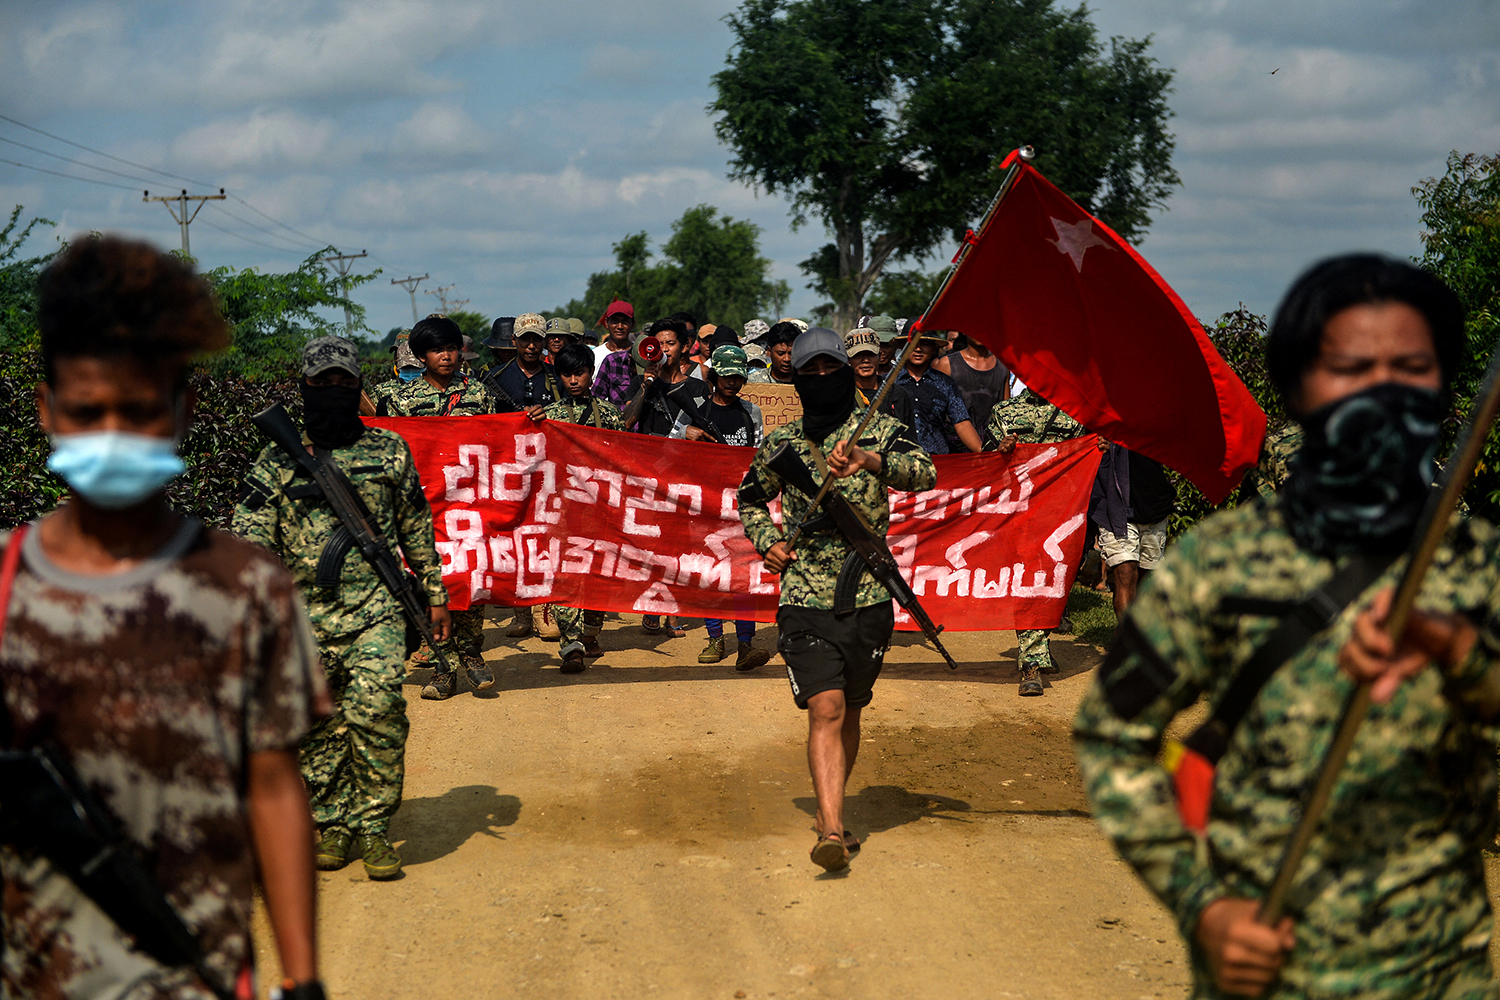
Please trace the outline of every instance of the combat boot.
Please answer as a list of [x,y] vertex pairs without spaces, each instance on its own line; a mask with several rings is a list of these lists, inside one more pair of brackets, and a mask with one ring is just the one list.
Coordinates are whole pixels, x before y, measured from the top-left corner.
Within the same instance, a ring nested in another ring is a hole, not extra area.
[[749,643],[741,643],[738,648],[737,658],[734,666],[736,671],[747,671],[755,669],[767,663],[772,655],[766,650],[757,648]]
[[582,673],[586,669],[585,648],[583,642],[575,640],[562,646],[560,652],[562,659],[561,672],[568,674]]
[[531,607],[533,628],[536,635],[546,641],[560,641],[560,631],[553,615],[550,605],[540,604]]
[[384,834],[367,834],[359,835],[358,845],[367,875],[371,880],[390,880],[400,876],[402,863],[397,853]]
[[349,831],[339,828],[329,828],[323,831],[315,852],[315,867],[322,871],[335,871],[343,868],[347,863],[352,837]]
[[456,693],[458,686],[457,673],[454,669],[443,673],[435,672],[428,684],[423,687],[420,693],[421,698],[428,700],[444,700]]
[[1020,671],[1021,678],[1018,693],[1022,697],[1039,696],[1044,693],[1044,688],[1040,678],[1040,670],[1036,664],[1022,664]]
[[483,691],[492,688],[495,681],[493,673],[487,666],[481,655],[464,655],[461,659],[471,686],[477,691]]
[[710,637],[705,648],[698,654],[698,663],[703,664],[711,664],[719,662],[726,658],[725,639],[721,637]]
[[514,638],[528,637],[533,634],[532,609],[528,608],[517,608],[511,625],[505,634],[509,637]]

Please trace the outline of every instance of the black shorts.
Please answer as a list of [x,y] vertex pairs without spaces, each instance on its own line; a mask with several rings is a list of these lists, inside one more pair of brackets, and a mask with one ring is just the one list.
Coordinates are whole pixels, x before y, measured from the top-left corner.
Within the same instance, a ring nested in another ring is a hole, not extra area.
[[873,685],[879,676],[894,627],[894,611],[889,601],[838,616],[833,611],[781,605],[776,616],[779,633],[777,647],[785,662],[793,695],[798,707],[805,710],[810,696],[829,690],[844,690],[846,707],[862,708],[871,702]]

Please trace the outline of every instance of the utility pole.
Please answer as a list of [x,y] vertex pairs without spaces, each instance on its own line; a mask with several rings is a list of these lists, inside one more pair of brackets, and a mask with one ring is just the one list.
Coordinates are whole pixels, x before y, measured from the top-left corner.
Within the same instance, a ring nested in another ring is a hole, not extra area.
[[[157,201],[165,204],[175,221],[180,225],[183,254],[190,257],[189,226],[207,200],[225,200],[226,196],[222,187],[217,195],[197,196],[189,195],[184,188],[178,195],[168,196],[150,196],[149,189],[143,192],[143,202]],[[187,204],[190,200],[198,202],[191,215],[188,215]]]
[[391,279],[391,285],[399,285],[410,293],[414,324],[419,320],[415,297],[416,286],[422,281],[429,279],[429,274],[425,274],[419,277],[412,276],[402,279]]
[[456,285],[440,286],[435,290],[426,291],[426,294],[434,295],[439,301],[442,313],[446,315],[458,307],[468,303],[469,299],[460,299],[450,300],[446,294],[457,286]]
[[346,323],[346,338],[352,338],[352,315],[348,303],[348,288],[347,277],[353,265],[353,261],[367,256],[367,252],[362,250],[359,254],[352,255],[340,254],[317,258],[321,262],[333,261],[340,276],[340,283],[343,297],[346,301],[344,308]]

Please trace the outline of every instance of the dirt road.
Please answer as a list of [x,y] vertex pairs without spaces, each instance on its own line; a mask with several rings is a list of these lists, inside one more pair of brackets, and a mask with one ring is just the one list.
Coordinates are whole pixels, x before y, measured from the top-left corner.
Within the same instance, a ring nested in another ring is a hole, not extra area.
[[[705,637],[700,622],[683,640],[647,636],[633,616],[610,617],[601,642],[609,653],[577,678],[558,674],[555,642],[506,640],[500,620],[486,627],[486,655],[500,679],[496,691],[432,704],[415,697],[426,671],[411,674],[407,796],[391,830],[407,868],[397,883],[369,883],[359,863],[321,877],[321,952],[334,998],[761,998],[1133,998],[1184,995],[1188,972],[1170,920],[1116,857],[1088,819],[1068,736],[1069,722],[1099,652],[1062,636],[1053,640],[1061,668],[1043,698],[1019,699],[1012,632],[951,634],[956,673],[911,635],[899,634],[870,707],[848,807],[849,825],[865,842],[846,875],[825,875],[810,863],[813,802],[804,760],[804,716],[794,708],[779,659],[749,675],[695,663]],[[263,980],[275,976],[274,953],[261,926]],[[761,626],[758,643],[774,644],[774,626]]]

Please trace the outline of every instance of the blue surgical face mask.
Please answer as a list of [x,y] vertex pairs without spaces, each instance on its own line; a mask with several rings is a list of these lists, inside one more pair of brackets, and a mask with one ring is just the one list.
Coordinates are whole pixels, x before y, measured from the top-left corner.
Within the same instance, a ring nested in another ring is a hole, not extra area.
[[62,477],[75,492],[92,504],[107,509],[122,509],[144,501],[186,468],[176,451],[176,440],[118,431],[105,431],[52,436],[53,451],[46,463],[48,468]]
[[404,382],[409,382],[415,380],[423,374],[424,369],[416,368],[398,368],[396,372],[397,376]]

